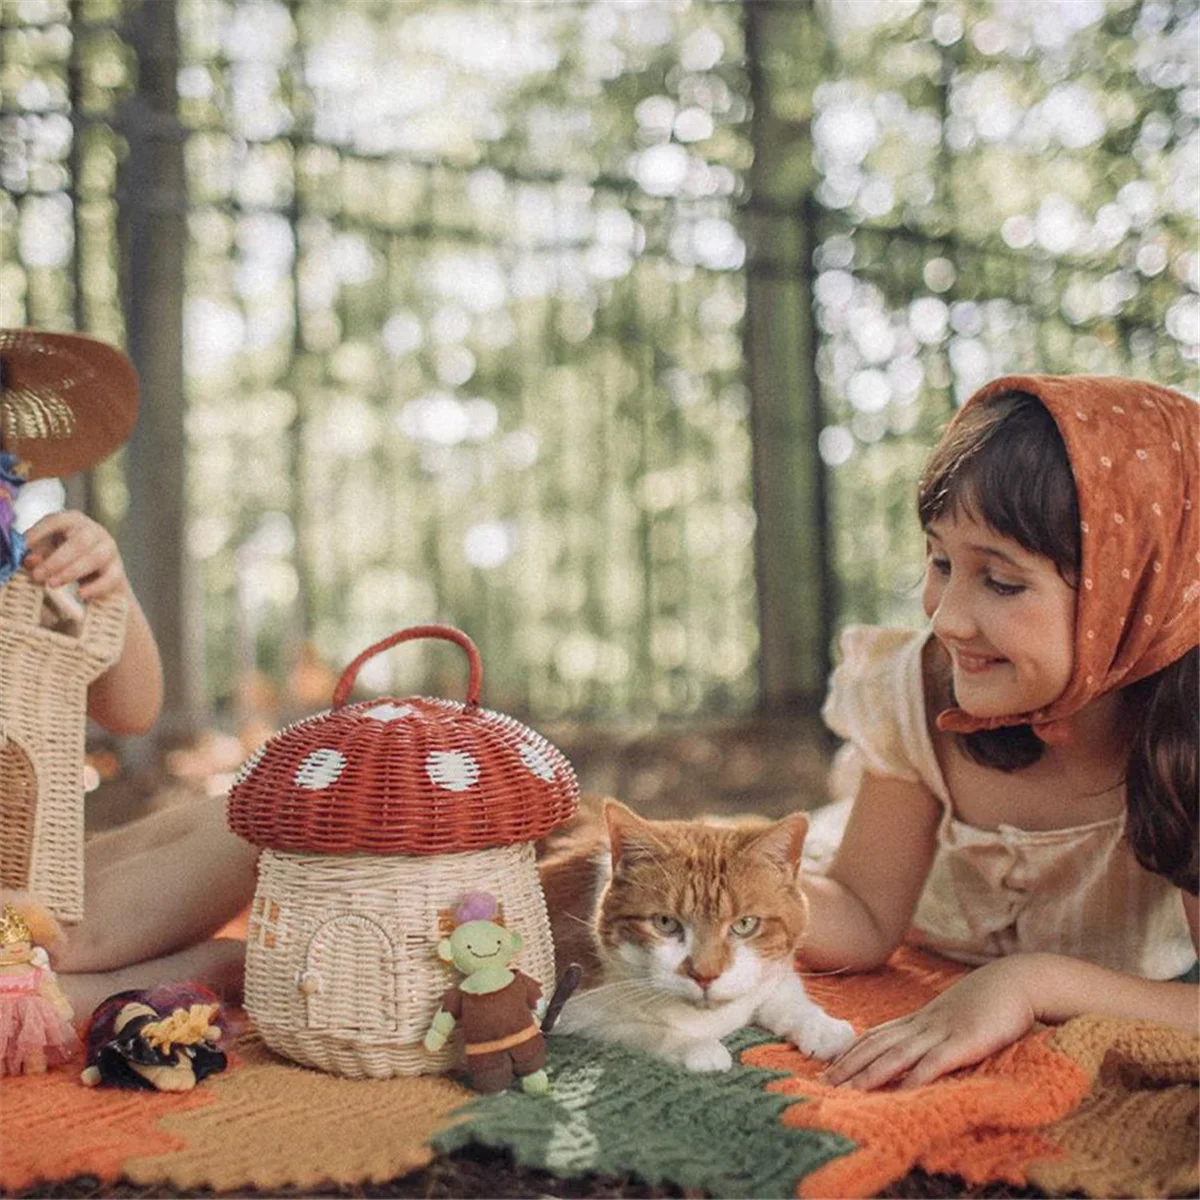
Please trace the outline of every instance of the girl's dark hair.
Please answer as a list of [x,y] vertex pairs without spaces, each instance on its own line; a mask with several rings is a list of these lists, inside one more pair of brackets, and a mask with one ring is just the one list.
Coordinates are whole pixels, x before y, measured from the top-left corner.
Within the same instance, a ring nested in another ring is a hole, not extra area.
[[1122,690],[1123,710],[1134,730],[1126,778],[1127,800],[1127,836],[1139,862],[1194,895],[1198,892],[1197,810],[1198,806],[1198,745],[1200,741],[1200,647],[1193,647],[1174,663]]
[[[965,410],[933,451],[918,485],[917,508],[922,527],[944,516],[964,514],[1053,562],[1061,577],[1074,588],[1080,576],[1081,550],[1078,498],[1069,459],[1055,421],[1039,399],[1029,393],[1011,392]],[[1124,709],[1134,733],[1126,772],[1127,836],[1139,863],[1193,893],[1197,892],[1197,665],[1198,651],[1194,648],[1185,657],[1123,691]],[[959,735],[958,742],[968,756],[985,767],[1011,772],[1033,765],[1044,753],[1044,745],[1028,724]]]

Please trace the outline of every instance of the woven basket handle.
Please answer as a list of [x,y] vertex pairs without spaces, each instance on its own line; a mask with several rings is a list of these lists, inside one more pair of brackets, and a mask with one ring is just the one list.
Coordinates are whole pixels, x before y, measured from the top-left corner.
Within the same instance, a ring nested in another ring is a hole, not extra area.
[[359,670],[366,661],[377,654],[399,643],[420,638],[438,638],[454,642],[466,651],[469,662],[469,673],[466,702],[469,707],[478,706],[482,677],[482,667],[478,649],[470,637],[460,630],[447,625],[431,624],[406,628],[380,641],[363,651],[346,667],[333,692],[333,708],[340,708],[345,704],[351,692]]

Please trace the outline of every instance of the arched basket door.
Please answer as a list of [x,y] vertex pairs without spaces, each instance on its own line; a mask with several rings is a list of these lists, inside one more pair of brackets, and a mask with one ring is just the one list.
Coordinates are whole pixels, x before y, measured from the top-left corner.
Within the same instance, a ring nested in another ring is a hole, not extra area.
[[316,931],[309,945],[304,973],[313,986],[308,990],[307,1023],[309,1029],[340,1033],[369,1039],[394,1033],[397,1025],[394,948],[384,929],[369,917],[355,914],[338,916],[324,922]]

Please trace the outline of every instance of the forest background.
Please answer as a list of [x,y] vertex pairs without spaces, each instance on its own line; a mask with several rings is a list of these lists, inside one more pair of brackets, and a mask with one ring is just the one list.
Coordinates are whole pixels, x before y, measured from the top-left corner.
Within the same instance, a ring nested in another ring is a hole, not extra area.
[[[1200,13],[1186,0],[0,0],[0,324],[84,330],[127,347],[143,380],[139,428],[123,453],[68,486],[71,499],[114,529],[165,656],[168,704],[157,734],[136,742],[95,744],[90,783],[169,758],[170,770],[220,792],[243,755],[280,723],[326,706],[339,671],[364,648],[402,626],[440,620],[465,628],[483,651],[485,704],[537,724],[583,763],[599,739],[629,760],[630,730],[672,729],[674,762],[599,778],[637,803],[709,775],[747,796],[780,729],[812,730],[839,628],[854,621],[916,623],[922,546],[911,503],[916,476],[935,432],[978,384],[1007,371],[1127,373],[1196,391],[1200,335]],[[465,673],[457,649],[411,645],[368,661],[358,679],[372,693],[462,695]],[[780,767],[785,792],[814,764],[791,741]]]

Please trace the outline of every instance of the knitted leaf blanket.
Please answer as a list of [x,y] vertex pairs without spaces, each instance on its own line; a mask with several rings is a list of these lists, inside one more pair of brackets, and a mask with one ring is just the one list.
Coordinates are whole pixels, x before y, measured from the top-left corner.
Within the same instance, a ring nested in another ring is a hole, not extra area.
[[[638,1175],[653,1183],[670,1182],[727,1197],[862,1197],[874,1195],[914,1169],[961,1176],[968,1184],[1034,1185],[1052,1194],[1155,1196],[1194,1195],[1198,1184],[1197,1113],[1200,1039],[1151,1023],[1084,1017],[1053,1030],[1043,1028],[974,1067],[919,1088],[868,1093],[828,1087],[817,1078],[823,1067],[761,1032],[743,1031],[728,1043],[738,1061],[727,1075],[693,1075],[635,1051],[564,1036],[549,1039],[553,1097],[534,1099],[516,1091],[477,1100],[461,1112],[458,1125],[434,1137],[435,1148],[449,1151],[476,1142],[509,1149],[520,1164],[571,1176],[595,1172]],[[811,996],[860,1030],[912,1010],[963,975],[965,969],[915,951],[901,950],[883,971],[806,980]]]
[[[549,1038],[552,1096],[531,1098],[516,1090],[481,1098],[450,1077],[355,1081],[308,1070],[274,1056],[251,1031],[235,1045],[231,1068],[188,1093],[174,1095],[82,1088],[77,1064],[39,1076],[0,1079],[0,1190],[9,1193],[90,1176],[89,1194],[119,1181],[239,1194],[251,1188],[267,1194],[293,1188],[312,1193],[383,1182],[429,1164],[433,1155],[477,1143],[509,1149],[520,1165],[547,1169],[565,1178],[591,1174],[636,1175],[719,1197],[871,1196],[915,1169],[962,1176],[969,1184],[1033,1185],[1050,1195],[1190,1197],[1199,1189],[1197,1130],[1200,1039],[1151,1023],[1087,1017],[1037,1031],[979,1065],[922,1088],[866,1094],[829,1088],[818,1081],[821,1067],[761,1031],[742,1031],[728,1042],[738,1061],[727,1074],[694,1076],[636,1052],[568,1037]],[[962,975],[963,968],[905,949],[877,973],[811,978],[808,991],[826,1008],[862,1028],[910,1011]]]

